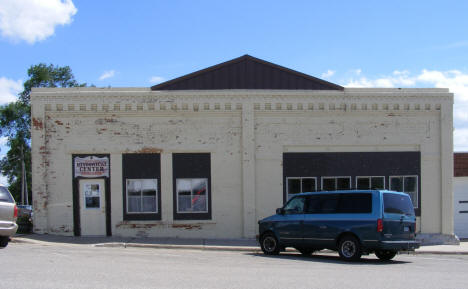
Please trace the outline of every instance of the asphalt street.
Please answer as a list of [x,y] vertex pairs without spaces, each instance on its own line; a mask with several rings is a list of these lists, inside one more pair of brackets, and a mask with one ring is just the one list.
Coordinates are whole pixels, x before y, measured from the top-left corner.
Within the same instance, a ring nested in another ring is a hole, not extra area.
[[337,254],[318,254],[307,258],[295,253],[288,253],[273,257],[269,257],[258,253],[176,249],[126,248],[105,248],[88,245],[64,244],[39,244],[11,243],[8,247],[0,251],[0,288],[236,288],[393,288],[468,288],[468,255],[398,255],[392,262],[380,262],[374,255],[364,256],[361,262],[347,263],[340,260]]

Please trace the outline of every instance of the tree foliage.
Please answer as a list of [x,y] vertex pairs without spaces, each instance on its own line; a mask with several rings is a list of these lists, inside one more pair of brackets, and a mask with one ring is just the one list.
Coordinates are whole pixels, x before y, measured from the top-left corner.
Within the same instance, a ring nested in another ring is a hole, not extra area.
[[0,136],[6,137],[9,150],[4,158],[0,159],[0,172],[7,177],[9,184],[9,188],[16,200],[20,201],[21,189],[21,151],[23,151],[27,180],[29,194],[31,194],[31,143],[30,124],[31,120],[30,95],[32,87],[69,87],[86,86],[86,83],[80,84],[77,82],[69,66],[62,67],[40,63],[30,67],[27,72],[28,78],[24,83],[24,90],[18,96],[18,100],[0,107]]

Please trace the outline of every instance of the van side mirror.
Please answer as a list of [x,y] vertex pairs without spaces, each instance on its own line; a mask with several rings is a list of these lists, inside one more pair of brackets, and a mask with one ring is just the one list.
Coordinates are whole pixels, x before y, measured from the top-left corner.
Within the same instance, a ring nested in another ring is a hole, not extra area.
[[277,208],[276,210],[276,214],[280,215],[284,215],[284,209],[282,208]]

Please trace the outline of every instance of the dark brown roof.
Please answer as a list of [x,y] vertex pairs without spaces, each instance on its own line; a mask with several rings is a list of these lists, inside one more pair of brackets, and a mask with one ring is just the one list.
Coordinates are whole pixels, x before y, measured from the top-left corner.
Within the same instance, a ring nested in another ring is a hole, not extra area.
[[457,177],[461,177],[468,176],[468,153],[454,153],[454,176]]
[[311,76],[306,74],[277,65],[248,55],[245,55],[238,58],[206,68],[166,82],[152,86],[151,90],[208,90],[239,89],[279,89],[294,90],[298,89],[305,90],[343,90],[343,87]]

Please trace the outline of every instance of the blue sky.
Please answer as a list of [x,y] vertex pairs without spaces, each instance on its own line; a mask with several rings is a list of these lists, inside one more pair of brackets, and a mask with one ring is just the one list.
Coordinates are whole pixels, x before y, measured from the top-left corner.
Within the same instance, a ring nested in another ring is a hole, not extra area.
[[[41,62],[70,66],[78,81],[99,86],[147,86],[247,54],[345,86],[384,87],[448,87],[456,95],[455,118],[455,150],[468,152],[468,91],[468,1],[230,1],[152,1],[24,0],[1,0],[0,5],[0,105],[12,100],[22,87],[28,67]],[[4,139],[0,139],[0,156],[5,153]]]

